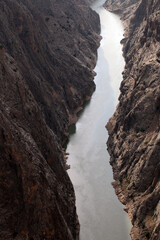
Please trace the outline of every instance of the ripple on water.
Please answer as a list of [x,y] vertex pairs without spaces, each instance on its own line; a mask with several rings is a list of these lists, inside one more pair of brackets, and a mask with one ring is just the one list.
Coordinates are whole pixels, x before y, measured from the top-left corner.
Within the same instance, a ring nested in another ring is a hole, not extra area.
[[119,202],[111,185],[112,180],[112,170],[109,164],[109,156],[106,150],[106,143],[108,135],[104,126],[112,115],[118,102],[119,86],[122,79],[121,73],[124,67],[124,60],[122,56],[122,46],[120,45],[120,41],[123,37],[123,26],[119,18],[115,15],[106,11],[102,6],[105,0],[95,1],[93,8],[99,13],[101,21],[102,36],[103,38],[99,49],[98,50],[98,60],[95,70],[97,74],[95,78],[96,90],[80,117],[76,125],[76,131],[70,138],[67,148],[67,152],[69,152],[68,164],[70,164],[71,168],[68,172],[74,186],[76,194],[76,199],[77,210],[81,226],[80,236],[80,240],[128,240],[130,239],[129,235],[130,227],[127,215],[123,210],[123,205]]

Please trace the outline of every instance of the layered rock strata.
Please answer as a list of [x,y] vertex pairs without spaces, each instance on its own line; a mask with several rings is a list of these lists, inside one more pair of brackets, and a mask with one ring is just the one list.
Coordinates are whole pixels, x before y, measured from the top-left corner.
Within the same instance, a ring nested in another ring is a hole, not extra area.
[[78,239],[79,225],[76,214],[74,190],[67,173],[65,159],[62,147],[67,138],[69,125],[76,121],[76,114],[95,89],[93,80],[94,74],[93,69],[96,62],[96,53],[99,43],[99,17],[81,0],[77,1],[35,0],[1,0],[0,5],[0,118],[0,239],[32,240],[51,239],[69,240]]
[[125,24],[126,29],[125,33],[125,37],[122,41],[123,45],[123,51],[126,63],[123,75],[123,80],[120,87],[121,93],[119,99],[119,103],[113,116],[108,122],[107,127],[109,134],[108,145],[108,149],[111,157],[110,162],[113,168],[114,177],[115,181],[113,185],[118,196],[121,202],[125,205],[125,209],[128,213],[133,225],[131,232],[131,238],[135,240],[145,239],[156,240],[160,239],[160,86],[160,5],[158,0],[148,0],[134,1],[128,0],[124,1],[116,0],[108,0],[105,6],[113,12],[119,13]]

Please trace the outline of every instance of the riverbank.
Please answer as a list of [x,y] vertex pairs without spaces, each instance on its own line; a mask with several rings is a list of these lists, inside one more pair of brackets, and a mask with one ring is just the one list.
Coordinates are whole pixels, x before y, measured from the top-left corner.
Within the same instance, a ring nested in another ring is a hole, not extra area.
[[159,176],[160,172],[159,159],[159,141],[160,137],[159,132],[159,107],[160,103],[159,74],[160,76],[159,59],[160,55],[159,50],[160,35],[159,26],[159,18],[160,6],[157,0],[153,3],[144,0],[132,2],[127,0],[122,2],[118,0],[114,1],[110,0],[105,5],[113,12],[119,12],[126,26],[125,39],[123,39],[123,51],[126,63],[123,75],[123,80],[120,88],[121,92],[119,100],[120,101],[115,113],[108,123],[107,127],[109,134],[108,147],[111,158],[110,162],[113,168],[114,176],[115,181],[113,185],[121,202],[127,206],[125,208],[131,220],[133,225],[131,232],[131,239],[155,240],[160,239],[160,208],[159,204],[160,194],[160,185]]

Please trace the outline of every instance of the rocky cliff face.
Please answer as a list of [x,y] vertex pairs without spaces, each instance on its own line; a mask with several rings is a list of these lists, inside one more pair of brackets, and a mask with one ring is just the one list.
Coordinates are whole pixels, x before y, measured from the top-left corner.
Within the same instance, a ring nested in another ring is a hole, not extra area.
[[0,207],[0,239],[34,240],[51,239],[73,240],[78,238],[79,225],[76,214],[74,190],[67,173],[65,159],[62,147],[67,138],[69,125],[76,121],[76,113],[91,95],[95,87],[93,81],[94,74],[93,70],[96,60],[96,50],[99,44],[99,18],[83,1],[29,0],[1,0],[0,5],[0,101]]
[[92,4],[95,0],[85,0],[85,1],[88,5]]
[[119,99],[119,103],[115,113],[108,123],[107,128],[109,133],[108,148],[111,157],[110,162],[113,168],[114,176],[115,181],[113,185],[120,200],[125,206],[133,225],[131,232],[131,238],[135,240],[141,239],[160,240],[160,147],[160,77],[160,5],[158,0],[148,0],[134,1],[120,1],[107,1],[106,5],[111,10],[120,13],[122,19],[126,25],[125,38],[123,41],[123,49],[126,65],[123,74],[123,80],[120,87],[121,93]]

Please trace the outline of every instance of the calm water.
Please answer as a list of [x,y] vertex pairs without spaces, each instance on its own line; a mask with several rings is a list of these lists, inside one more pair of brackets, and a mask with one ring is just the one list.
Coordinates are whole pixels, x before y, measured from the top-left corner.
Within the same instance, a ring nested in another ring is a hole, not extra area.
[[97,65],[95,69],[97,76],[95,77],[96,89],[89,104],[86,107],[83,113],[80,117],[76,125],[76,133],[71,135],[67,150],[70,154],[68,160],[68,164],[70,164],[71,168],[68,172],[74,186],[76,194],[76,200],[77,210],[81,226],[80,236],[80,240],[130,240],[129,232],[130,230],[130,224],[127,215],[123,210],[123,205],[119,202],[111,185],[112,179],[112,170],[109,164],[109,156],[106,150],[106,143],[108,136],[105,126],[107,122],[114,112],[118,102],[119,86],[122,79],[121,73],[124,67],[124,61],[122,55],[122,46],[120,45],[120,41],[123,37],[123,25],[117,16],[106,11],[102,6],[105,0],[99,0],[91,7],[99,13],[101,21],[101,34],[103,38],[98,53],[98,58]]

